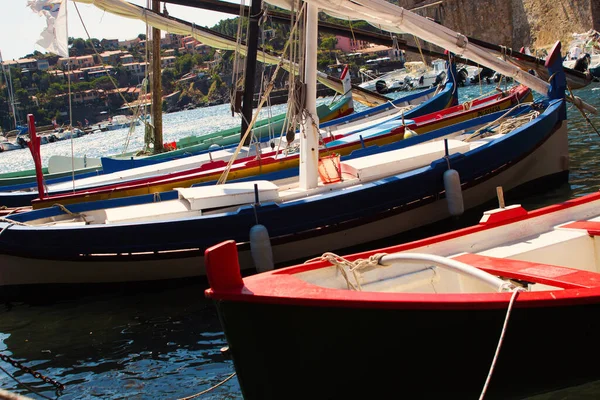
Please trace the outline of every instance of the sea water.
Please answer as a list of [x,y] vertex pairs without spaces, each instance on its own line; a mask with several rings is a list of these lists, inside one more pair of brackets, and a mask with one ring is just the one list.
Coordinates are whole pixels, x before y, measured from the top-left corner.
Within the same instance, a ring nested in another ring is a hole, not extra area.
[[[60,399],[178,399],[204,391],[223,381],[234,372],[233,363],[221,349],[227,345],[213,304],[204,298],[204,284],[164,288],[134,293],[123,292],[48,303],[6,303],[0,311],[0,354],[6,355],[67,386]],[[569,108],[570,182],[544,195],[523,199],[522,203],[530,209],[600,190],[600,167],[599,162],[600,138],[581,116],[577,109]],[[235,126],[239,120],[232,118],[228,104],[163,115],[165,142],[186,136]],[[46,159],[53,154],[70,155],[72,143],[74,156],[94,157],[122,152],[128,133],[127,129],[88,135],[74,140],[42,145],[42,157]],[[0,388],[39,399],[33,390],[49,398],[56,398],[54,389],[0,359]],[[31,168],[32,163],[27,149],[0,154],[0,172]],[[203,399],[241,399],[241,393],[236,377],[198,398]],[[600,109],[600,85],[592,84],[587,88],[574,92]],[[596,382],[570,391],[580,398],[594,399],[600,397],[600,384]],[[494,90],[492,85],[459,88],[461,102]],[[131,136],[129,150],[142,147],[143,133],[139,127]],[[567,398],[569,391],[534,399]],[[285,105],[279,105],[270,110],[274,115],[285,110]],[[600,130],[600,116],[591,116],[592,121]],[[7,373],[15,376],[19,383],[9,377]],[[330,102],[330,97],[319,102]]]

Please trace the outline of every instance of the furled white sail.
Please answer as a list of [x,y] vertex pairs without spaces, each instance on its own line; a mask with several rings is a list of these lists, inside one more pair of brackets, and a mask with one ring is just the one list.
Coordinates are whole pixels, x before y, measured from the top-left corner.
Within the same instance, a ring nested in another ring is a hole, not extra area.
[[[488,67],[527,86],[543,95],[547,95],[549,88],[549,83],[491,54],[485,49],[469,42],[466,36],[400,7],[383,0],[304,0],[308,3],[316,5],[321,10],[335,17],[350,20],[364,20],[386,31],[398,33],[409,33],[452,52],[462,57]],[[292,0],[264,0],[271,4],[286,9],[292,9]],[[589,111],[596,112],[595,108],[578,99],[578,103]]]

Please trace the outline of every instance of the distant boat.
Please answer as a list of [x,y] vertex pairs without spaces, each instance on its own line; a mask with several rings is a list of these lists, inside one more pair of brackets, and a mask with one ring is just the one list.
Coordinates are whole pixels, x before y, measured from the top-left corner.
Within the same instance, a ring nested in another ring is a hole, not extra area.
[[11,141],[4,136],[0,136],[0,152],[4,152],[23,148],[23,146],[19,144],[15,141]]
[[99,123],[101,130],[114,130],[128,128],[133,125],[134,126],[140,126],[140,120],[136,119],[123,115],[116,115],[104,122]]
[[365,89],[378,91],[377,92],[383,94],[399,91],[403,91],[429,88],[443,81],[446,77],[445,60],[438,59],[433,61],[431,67],[427,66],[422,62],[405,62],[404,68],[392,71],[366,82],[361,83],[359,86]]

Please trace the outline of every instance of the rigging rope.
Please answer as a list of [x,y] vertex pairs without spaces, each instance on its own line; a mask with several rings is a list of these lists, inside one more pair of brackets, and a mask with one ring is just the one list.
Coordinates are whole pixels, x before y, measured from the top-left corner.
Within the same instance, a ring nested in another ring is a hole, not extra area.
[[[117,91],[121,98],[124,102],[129,110],[132,110],[132,106],[130,104],[123,95],[119,89],[118,85],[115,81],[113,77],[109,74],[103,62],[102,67],[107,76]],[[91,37],[85,24],[80,13],[76,2],[73,2],[74,5],[80,20],[88,38],[91,43]],[[101,62],[102,58],[98,52],[95,45],[94,46],[92,41],[92,48],[96,56],[97,56]],[[74,186],[72,190],[75,190]],[[69,100],[70,102],[70,95]],[[133,110],[132,113],[133,115]]]
[[[539,112],[534,110],[522,116],[512,117],[509,120],[503,121],[511,112],[520,107],[533,104],[532,102],[520,103],[509,109],[501,116],[497,119],[476,130],[463,141],[468,142],[477,136],[486,137],[485,133],[491,132],[495,134],[500,133],[504,134],[536,118],[539,114]],[[501,124],[496,128],[497,132],[493,130],[488,131],[488,128],[497,124]]]
[[[246,139],[250,133],[255,122],[266,100],[274,86],[275,79],[279,70],[282,66],[284,62],[283,56],[275,69],[266,91],[261,99],[257,109],[251,121],[248,125],[247,129],[233,154],[230,158],[226,167],[216,184],[224,184],[226,181],[230,170]],[[290,38],[287,42],[283,50],[283,55],[286,52],[294,33],[297,28],[298,22],[300,19],[299,17],[290,33]],[[299,13],[299,16],[303,13],[306,7],[306,3],[304,3]]]
[[418,48],[420,54],[424,65],[427,67],[427,64],[420,45],[420,41],[418,37],[415,36],[417,35],[413,35],[414,38]]

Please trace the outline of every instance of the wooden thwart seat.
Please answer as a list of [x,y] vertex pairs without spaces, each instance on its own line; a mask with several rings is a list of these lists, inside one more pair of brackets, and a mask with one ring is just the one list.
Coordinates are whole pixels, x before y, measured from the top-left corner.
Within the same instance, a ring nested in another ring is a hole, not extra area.
[[460,261],[483,270],[494,275],[507,277],[507,278],[539,283],[566,289],[575,288],[587,288],[600,286],[600,274],[592,272],[565,267],[531,262],[518,260],[485,256],[470,253],[466,253],[453,257],[454,260]]

